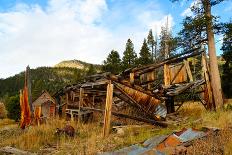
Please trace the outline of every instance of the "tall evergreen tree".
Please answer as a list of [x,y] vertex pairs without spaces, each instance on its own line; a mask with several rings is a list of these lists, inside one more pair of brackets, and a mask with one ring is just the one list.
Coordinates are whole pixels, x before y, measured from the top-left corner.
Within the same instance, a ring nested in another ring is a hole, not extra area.
[[[213,95],[216,107],[217,108],[221,107],[223,103],[222,92],[221,85],[221,81],[218,66],[216,52],[214,36],[214,26],[215,28],[213,21],[214,18],[212,14],[211,13],[211,7],[218,4],[224,0],[195,0],[196,3],[195,3],[191,9],[194,14],[193,19],[194,19],[196,20],[194,21],[199,23],[205,27],[204,31],[201,31],[205,33],[207,37],[206,36],[208,46],[209,62],[210,72],[211,82],[212,80],[211,84]],[[171,0],[174,1],[179,1],[177,0]]]
[[155,48],[154,50],[154,47],[157,47],[155,46],[157,43],[158,42],[154,40],[154,35],[153,37],[152,29],[150,29],[147,37],[147,44],[149,48],[150,48],[152,61],[156,60],[157,52],[156,54],[157,50],[156,52],[157,49]]
[[232,74],[232,22],[225,24],[225,27],[223,40],[223,44],[221,49],[223,50],[223,57],[226,62],[223,66],[222,84],[223,91],[225,95],[227,98],[231,98],[232,96],[232,78],[231,80]]
[[137,59],[137,55],[134,50],[134,46],[131,40],[132,39],[128,39],[126,44],[126,48],[123,54],[122,63],[123,67],[121,68],[125,69],[136,66]]
[[114,74],[118,74],[121,70],[121,61],[120,56],[118,52],[114,50],[112,50],[108,56],[106,60],[104,60],[103,65],[103,71],[110,72]]
[[140,56],[138,60],[139,62],[139,64],[144,65],[151,63],[152,63],[152,59],[151,54],[148,47],[146,39],[144,39],[144,41],[139,54],[140,54]]
[[168,27],[161,27],[161,33],[159,37],[160,41],[159,42],[159,50],[158,54],[159,52],[158,60],[162,60],[174,54],[175,51],[178,46],[177,42],[177,38],[173,37],[171,32],[168,29]]

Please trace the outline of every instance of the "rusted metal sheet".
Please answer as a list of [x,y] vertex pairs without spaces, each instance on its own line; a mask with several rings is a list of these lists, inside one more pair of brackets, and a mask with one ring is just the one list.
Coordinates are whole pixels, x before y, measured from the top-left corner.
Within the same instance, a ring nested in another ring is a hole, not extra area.
[[159,104],[161,104],[161,101],[157,99],[146,94],[131,88],[121,84],[119,84],[117,85],[121,87],[125,93],[126,93],[138,103],[144,111],[154,116],[154,118],[157,118],[156,114],[157,110],[158,109],[156,109]]
[[[203,128],[199,130],[191,128],[185,129],[187,128],[185,128],[178,132],[175,132],[169,135],[165,135],[157,136],[151,138],[146,141],[141,145],[136,144],[128,147],[123,148],[119,150],[113,152],[97,153],[100,155],[111,155],[124,154],[129,155],[131,154],[146,155],[150,154],[155,155],[160,155],[181,154],[187,154],[187,147],[191,145],[191,143],[193,140],[208,136],[209,134],[210,133],[219,131],[217,130],[219,129],[209,128]],[[190,145],[185,145],[188,143]]]

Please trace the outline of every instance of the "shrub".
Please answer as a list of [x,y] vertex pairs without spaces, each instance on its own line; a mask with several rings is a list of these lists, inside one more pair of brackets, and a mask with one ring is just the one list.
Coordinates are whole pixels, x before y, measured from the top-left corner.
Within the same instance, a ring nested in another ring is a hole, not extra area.
[[9,97],[8,96],[5,100],[5,104],[7,112],[8,110],[7,116],[8,118],[13,119],[16,121],[18,121],[20,118],[20,107],[19,96],[17,95]]

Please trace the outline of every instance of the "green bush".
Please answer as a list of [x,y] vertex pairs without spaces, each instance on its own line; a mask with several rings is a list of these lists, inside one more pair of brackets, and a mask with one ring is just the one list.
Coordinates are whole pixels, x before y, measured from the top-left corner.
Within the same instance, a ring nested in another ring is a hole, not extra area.
[[8,97],[5,99],[5,103],[7,104],[5,104],[7,112],[8,112],[7,115],[8,118],[13,119],[16,121],[18,121],[20,118],[20,106],[19,95],[15,95],[15,96]]

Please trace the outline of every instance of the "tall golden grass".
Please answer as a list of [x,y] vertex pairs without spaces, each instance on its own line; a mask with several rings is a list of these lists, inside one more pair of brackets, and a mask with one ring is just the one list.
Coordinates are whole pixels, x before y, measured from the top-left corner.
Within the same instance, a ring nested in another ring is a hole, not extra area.
[[[123,134],[118,134],[115,132],[111,132],[110,136],[103,139],[102,134],[102,127],[99,122],[95,122],[86,124],[79,124],[76,122],[68,122],[62,119],[55,118],[46,121],[48,122],[39,126],[31,126],[25,130],[21,130],[16,124],[8,129],[1,130],[1,128],[10,124],[14,123],[14,121],[8,120],[0,120],[0,147],[7,146],[12,146],[16,147],[20,149],[27,150],[33,152],[42,153],[48,148],[54,148],[52,154],[96,154],[96,152],[103,152],[115,150],[128,146],[135,144],[141,143],[151,137],[158,135],[162,135],[171,133],[175,130],[178,130],[184,127],[200,127],[204,126],[211,127],[218,127],[224,129],[219,137],[223,140],[224,138],[228,137],[228,133],[230,126],[232,123],[232,112],[230,111],[221,110],[216,112],[209,112],[204,109],[201,104],[195,103],[188,103],[181,109],[179,117],[188,117],[187,122],[191,123],[182,122],[179,126],[172,125],[167,128],[160,128],[156,126],[147,126],[149,125],[139,127],[135,126],[130,126],[126,127]],[[75,128],[76,134],[74,138],[63,136],[58,137],[54,134],[57,127],[60,128],[64,127],[66,124],[70,124]],[[192,146],[196,153],[197,149],[201,149],[201,145],[203,147],[209,143],[214,139],[210,138],[206,141],[200,141]],[[228,154],[231,153],[232,147],[232,141],[228,141],[223,144],[224,151]],[[194,124],[194,120],[201,119],[201,121]]]
[[0,104],[0,119],[6,118],[7,116],[7,112],[5,106],[1,101]]
[[94,154],[97,152],[101,152],[110,151],[134,144],[140,143],[153,136],[161,134],[167,134],[173,131],[170,129],[158,129],[152,126],[137,127],[131,126],[125,129],[125,134],[121,135],[114,132],[111,133],[109,137],[103,138],[102,135],[102,127],[99,122],[97,122],[86,124],[79,124],[75,122],[67,122],[75,128],[76,134],[74,138],[63,136],[58,137],[54,134],[57,127],[62,128],[68,123],[64,120],[56,119],[52,119],[47,121],[47,123],[39,126],[31,126],[25,130],[21,130],[18,126],[14,126],[14,128],[2,131],[0,129],[0,139],[4,139],[0,143],[0,147],[7,146],[13,146],[20,149],[29,151],[34,152],[41,153],[44,149],[49,148],[55,148],[57,154],[68,154],[66,153],[74,154]]

